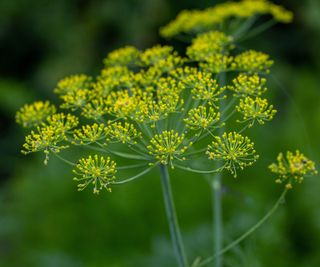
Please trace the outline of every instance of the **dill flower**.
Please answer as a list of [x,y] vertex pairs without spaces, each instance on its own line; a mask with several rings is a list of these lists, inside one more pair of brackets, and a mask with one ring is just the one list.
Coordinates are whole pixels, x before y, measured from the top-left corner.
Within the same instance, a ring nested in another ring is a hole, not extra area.
[[261,15],[270,14],[277,21],[284,23],[288,23],[292,21],[293,16],[291,12],[278,5],[277,5],[265,0],[244,0],[237,2],[230,2],[219,4],[213,7],[208,8],[204,10],[185,10],[179,13],[177,17],[167,25],[160,29],[160,34],[164,37],[172,37],[180,34],[205,32],[206,31],[217,29],[222,25],[226,25],[231,19],[245,19],[257,15]]
[[52,152],[56,153],[60,152],[60,150],[69,147],[59,144],[67,139],[65,133],[61,131],[61,129],[53,126],[49,126],[41,127],[38,126],[35,131],[32,130],[30,134],[25,137],[25,142],[23,145],[23,150],[21,151],[23,154],[27,154],[40,151],[44,152],[46,156],[43,164],[47,164],[49,159],[49,153]]
[[73,170],[73,173],[77,176],[72,179],[80,183],[78,185],[78,190],[80,191],[84,190],[90,183],[94,186],[93,191],[94,194],[98,194],[104,187],[107,191],[111,192],[110,184],[114,182],[116,178],[115,173],[116,175],[116,163],[109,158],[110,157],[105,158],[101,156],[95,155],[80,159],[76,165],[76,169]]
[[185,159],[183,155],[189,146],[192,145],[192,142],[189,143],[188,146],[183,145],[185,139],[185,135],[181,133],[181,135],[173,130],[169,131],[165,130],[160,134],[155,134],[150,141],[150,145],[146,147],[149,151],[149,154],[155,157],[155,159],[164,165],[170,164],[173,169],[174,166],[172,162],[174,159],[181,160]]
[[56,107],[53,105],[48,101],[42,102],[44,101],[37,101],[31,104],[27,104],[20,108],[20,109],[16,114],[16,122],[26,128],[28,128],[36,126],[40,124],[44,121],[51,115],[55,113],[56,113]]
[[66,94],[60,96],[64,103],[59,106],[64,109],[70,109],[73,111],[74,111],[85,106],[90,99],[91,97],[90,91],[87,89],[79,89],[79,90],[66,93]]
[[106,102],[106,100],[101,97],[100,97],[96,99],[93,99],[83,107],[82,112],[81,114],[85,117],[89,119],[99,120],[100,119],[106,114],[108,113],[108,108]]
[[234,59],[233,58],[233,57],[228,55],[222,54],[217,54],[219,53],[215,54],[214,54],[207,58],[206,58],[204,62],[200,62],[199,65],[203,70],[213,73],[217,73],[224,72],[228,71],[230,69]]
[[232,173],[234,177],[237,177],[237,168],[243,170],[245,167],[253,165],[253,164],[259,157],[254,149],[254,144],[249,138],[235,132],[231,132],[229,133],[225,133],[221,136],[215,136],[213,141],[208,147],[206,153],[210,160],[221,160],[225,162],[222,169],[226,169]]
[[220,113],[215,111],[216,110],[212,107],[199,106],[199,107],[191,109],[188,113],[186,118],[184,120],[185,124],[186,122],[186,127],[193,130],[201,130],[209,128],[215,124],[220,120]]
[[262,99],[258,97],[254,99],[250,97],[246,97],[245,99],[240,99],[240,103],[236,106],[236,110],[242,114],[243,116],[243,120],[237,122],[249,122],[249,127],[252,127],[256,121],[260,124],[262,125],[267,121],[268,121],[272,120],[277,111],[273,108],[273,105],[269,105],[267,99]]
[[117,49],[109,53],[103,63],[107,66],[127,66],[138,65],[139,63],[140,51],[136,48],[133,46],[125,46],[125,47]]
[[[225,96],[221,96],[224,91],[225,91],[226,87],[221,87],[219,86],[217,81],[213,79],[208,75],[199,75],[196,77],[187,77],[191,79],[194,78],[195,81],[194,86],[191,91],[192,97],[193,99],[202,100],[208,101],[209,104],[215,106],[215,102],[220,100],[221,99],[225,98]],[[203,77],[204,79],[201,78]]]
[[100,140],[105,138],[105,125],[103,124],[99,124],[95,123],[91,125],[84,125],[79,129],[74,130],[73,135],[75,140],[74,143],[76,144],[78,143],[82,145],[86,145]]
[[271,60],[267,54],[253,50],[248,50],[234,57],[234,61],[232,64],[232,69],[244,71],[249,72],[247,73],[264,72],[269,73],[269,68],[273,65],[273,61]]
[[265,85],[267,80],[266,79],[261,77],[257,74],[252,74],[240,73],[236,78],[232,80],[233,86],[232,86],[227,87],[234,92],[234,96],[237,97],[255,96],[259,96],[264,93],[267,89]]
[[51,116],[47,119],[47,124],[52,127],[53,127],[57,130],[62,132],[65,133],[76,127],[79,123],[79,119],[75,116],[71,114],[58,113]]
[[136,139],[142,138],[141,137],[141,132],[137,131],[133,124],[131,124],[127,122],[123,123],[119,122],[115,122],[110,124],[105,128],[105,132],[107,137],[107,142],[120,142],[124,144],[126,143],[131,144],[137,144]]
[[164,60],[170,56],[173,52],[173,47],[169,46],[163,46],[157,45],[155,46],[145,50],[140,56],[142,63],[148,66],[153,65],[159,62],[160,61]]
[[73,93],[79,90],[81,90],[88,89],[90,86],[93,78],[84,74],[79,74],[81,75],[73,75],[66,77],[60,81],[58,82],[57,86],[54,90],[55,93],[59,95],[64,95],[68,93]]
[[286,156],[282,153],[279,154],[277,158],[277,163],[273,163],[268,167],[272,172],[278,175],[278,177],[275,182],[278,183],[284,183],[287,189],[292,189],[292,183],[295,182],[301,183],[305,176],[314,175],[318,173],[315,167],[315,163],[309,159],[303,154],[298,150],[294,152],[287,151]]
[[107,109],[109,114],[114,116],[118,118],[126,118],[130,115],[136,110],[138,102],[138,98],[134,95],[130,95],[129,91],[127,90],[121,90],[119,91],[111,92],[108,96],[106,100]]
[[223,52],[225,52],[232,47],[231,43],[233,39],[232,37],[228,36],[222,32],[216,31],[210,31],[212,32],[207,32],[199,35],[192,40],[192,44],[188,47],[186,52],[190,59],[200,61],[205,60],[216,54],[220,54]]

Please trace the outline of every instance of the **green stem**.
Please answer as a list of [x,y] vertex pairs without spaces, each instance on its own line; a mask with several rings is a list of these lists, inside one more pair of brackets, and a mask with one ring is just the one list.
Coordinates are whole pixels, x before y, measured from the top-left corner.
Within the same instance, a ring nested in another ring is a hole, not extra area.
[[255,231],[271,217],[282,203],[283,203],[285,196],[288,191],[286,188],[282,193],[279,198],[274,205],[268,212],[264,217],[263,217],[254,225],[247,231],[228,245],[212,256],[206,259],[196,266],[199,267],[205,266],[220,256],[233,248],[241,242]]
[[[223,229],[222,208],[222,201],[221,180],[221,173],[217,173],[214,178],[211,182],[213,213],[213,222],[214,244],[214,255],[221,251],[223,243]],[[216,257],[214,262],[214,266],[217,267],[221,267],[222,265],[222,257]]]
[[170,229],[171,238],[175,253],[178,264],[179,267],[188,267],[187,259],[185,253],[180,230],[176,213],[171,189],[170,178],[167,166],[160,164],[160,171],[162,184],[163,194],[166,211],[168,221]]

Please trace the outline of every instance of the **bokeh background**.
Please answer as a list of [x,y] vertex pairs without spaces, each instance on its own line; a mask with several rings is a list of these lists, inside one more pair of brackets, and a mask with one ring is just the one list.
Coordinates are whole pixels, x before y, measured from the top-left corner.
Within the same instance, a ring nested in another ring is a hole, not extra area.
[[[154,172],[134,183],[115,188],[112,194],[104,193],[94,197],[90,190],[79,193],[76,189],[70,168],[53,158],[47,167],[43,165],[43,155],[21,156],[20,151],[26,132],[15,124],[14,117],[16,110],[25,103],[43,99],[57,100],[52,91],[57,81],[67,75],[77,73],[97,74],[107,53],[113,49],[130,43],[142,49],[157,43],[183,44],[168,42],[159,37],[158,28],[171,20],[181,9],[204,8],[222,1],[158,0],[0,0],[0,130],[0,266],[9,267],[56,267],[88,267],[175,266],[167,227],[158,174]],[[276,156],[279,151],[299,148],[319,164],[320,150],[320,0],[284,0],[278,2],[295,12],[294,24],[278,25],[259,36],[241,45],[269,53],[275,62],[269,84],[269,93],[279,111],[274,121],[254,130],[250,134],[262,156],[260,162],[236,179],[226,175],[224,179],[224,218],[226,242],[237,236],[261,217],[272,205],[282,190],[274,181],[266,167]],[[261,228],[251,237],[234,250],[226,255],[225,266],[260,267],[265,266],[320,267],[320,193],[320,177],[312,177],[290,192],[285,205]],[[173,180],[173,188],[181,226],[190,256],[209,255],[211,248],[210,223],[211,219],[210,192],[204,177],[177,171]]]

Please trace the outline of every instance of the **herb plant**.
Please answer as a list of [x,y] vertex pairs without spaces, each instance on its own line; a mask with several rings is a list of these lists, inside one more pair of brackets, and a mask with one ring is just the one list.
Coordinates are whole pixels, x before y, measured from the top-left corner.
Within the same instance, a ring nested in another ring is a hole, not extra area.
[[[22,153],[44,152],[44,163],[48,164],[52,154],[73,167],[74,179],[80,192],[90,186],[94,194],[98,194],[105,189],[110,192],[114,186],[132,182],[154,169],[158,169],[162,182],[164,201],[178,267],[196,266],[207,266],[212,263],[217,267],[223,266],[222,254],[234,247],[253,232],[273,214],[295,182],[301,183],[306,176],[317,174],[315,164],[298,150],[294,152],[280,153],[276,162],[268,167],[276,175],[276,183],[284,184],[284,190],[274,207],[255,225],[229,245],[223,247],[221,192],[223,173],[228,172],[236,178],[238,173],[253,165],[260,158],[249,135],[250,128],[264,125],[273,119],[277,111],[265,96],[267,92],[267,78],[274,61],[265,53],[253,50],[240,51],[239,43],[260,33],[277,22],[288,23],[292,20],[292,13],[279,6],[265,0],[245,0],[238,2],[229,2],[204,10],[182,11],[177,18],[159,31],[164,38],[176,38],[187,42],[185,53],[179,54],[173,47],[157,45],[143,51],[130,45],[110,52],[104,61],[104,67],[96,78],[84,74],[69,76],[60,81],[54,90],[62,102],[59,108],[47,101],[38,101],[24,106],[16,113],[16,122],[27,128],[31,128],[31,132],[26,136]],[[214,230],[214,254],[206,259],[188,259],[184,249],[171,189],[169,172],[174,175],[176,169],[209,175],[208,183],[213,192]],[[84,147],[90,152],[74,162],[63,157],[63,151],[73,147]],[[126,159],[126,165],[119,166],[116,161],[120,158]],[[270,19],[261,24],[258,18],[263,15]],[[132,172],[132,177],[124,177],[123,170]]]

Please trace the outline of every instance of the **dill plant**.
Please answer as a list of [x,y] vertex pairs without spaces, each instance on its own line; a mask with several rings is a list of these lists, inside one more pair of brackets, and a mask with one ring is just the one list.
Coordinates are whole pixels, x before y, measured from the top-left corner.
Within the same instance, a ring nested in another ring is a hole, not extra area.
[[[292,20],[292,12],[265,0],[243,0],[239,2],[229,2],[203,10],[183,11],[171,22],[159,31],[164,38],[178,38],[189,42],[184,55],[180,55],[170,46],[156,46],[142,51],[132,46],[123,47],[108,54],[104,61],[104,67],[96,78],[84,74],[69,76],[60,81],[54,90],[62,102],[59,109],[48,101],[38,101],[24,106],[16,113],[16,122],[27,128],[31,128],[31,132],[26,136],[22,152],[26,154],[43,151],[45,158],[43,162],[47,165],[52,154],[73,167],[74,181],[78,183],[79,192],[91,186],[94,194],[98,194],[103,190],[111,192],[113,186],[131,182],[156,168],[160,169],[164,199],[174,250],[179,267],[194,266],[206,266],[214,262],[214,266],[219,267],[223,265],[221,256],[248,236],[270,217],[281,203],[294,182],[301,183],[305,176],[317,174],[315,164],[298,150],[294,152],[280,153],[276,162],[268,167],[277,176],[276,183],[284,184],[284,190],[274,207],[255,225],[229,245],[223,247],[221,192],[222,175],[225,171],[236,177],[238,173],[256,162],[259,156],[247,131],[254,126],[262,125],[272,120],[277,112],[265,97],[267,77],[273,62],[267,54],[253,50],[239,52],[238,46],[239,42],[262,32],[277,22],[288,23]],[[210,175],[209,184],[212,189],[214,224],[213,232],[214,254],[206,259],[197,259],[190,265],[185,252],[171,191],[169,171],[173,173],[176,168],[191,172]],[[64,158],[63,151],[78,146],[87,148],[92,155],[82,157],[75,162]],[[132,169],[132,177],[123,177],[122,170]],[[271,19],[259,25],[258,17],[264,15]],[[124,158],[128,164],[123,166],[117,164],[117,158]],[[233,129],[226,131],[229,122]],[[206,170],[199,166],[207,166]]]

